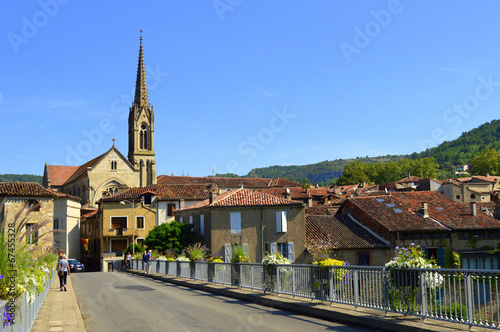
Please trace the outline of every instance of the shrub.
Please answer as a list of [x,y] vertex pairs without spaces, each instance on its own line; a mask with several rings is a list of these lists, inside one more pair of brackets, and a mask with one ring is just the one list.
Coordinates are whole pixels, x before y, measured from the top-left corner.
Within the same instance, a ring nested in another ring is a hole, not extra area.
[[262,261],[262,264],[268,265],[285,264],[291,264],[290,260],[282,256],[281,253],[278,253],[274,254],[266,254]]
[[245,248],[241,245],[240,246],[239,244],[234,247],[233,246],[233,251],[231,261],[231,263],[249,263],[251,262],[246,253],[246,252]]
[[203,261],[205,257],[205,254],[207,250],[207,248],[203,246],[199,242],[197,243],[189,245],[185,250],[187,255],[187,256],[191,262],[199,261]]

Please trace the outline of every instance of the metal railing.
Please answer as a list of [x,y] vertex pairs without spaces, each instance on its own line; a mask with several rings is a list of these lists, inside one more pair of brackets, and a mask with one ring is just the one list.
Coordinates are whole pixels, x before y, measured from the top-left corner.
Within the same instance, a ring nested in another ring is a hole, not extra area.
[[[426,318],[430,318],[496,329],[500,329],[500,270],[423,269],[409,269],[401,270],[382,267],[334,266],[323,268],[317,265],[267,265],[251,263],[234,264],[224,263],[157,261],[158,267],[154,270],[162,274],[228,285],[332,302],[401,313]],[[132,266],[141,268],[141,264],[134,262]]]
[[12,311],[15,315],[14,325],[5,325],[4,314],[9,311],[9,303],[6,301],[0,301],[0,308],[2,321],[0,324],[0,332],[19,332],[30,331],[33,326],[44,301],[56,276],[54,271],[51,279],[45,281],[44,290],[35,296],[33,302],[29,303],[26,292],[23,293],[20,298],[17,299],[15,303],[15,309]]

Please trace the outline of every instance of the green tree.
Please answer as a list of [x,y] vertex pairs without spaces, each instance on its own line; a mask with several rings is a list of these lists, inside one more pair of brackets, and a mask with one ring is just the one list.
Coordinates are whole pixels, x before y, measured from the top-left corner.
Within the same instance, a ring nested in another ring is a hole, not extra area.
[[164,252],[169,249],[174,249],[179,255],[183,249],[196,241],[196,234],[192,231],[193,225],[191,224],[186,224],[175,221],[159,225],[154,227],[149,233],[144,242],[148,248],[157,250],[161,252]]
[[488,147],[480,153],[475,156],[472,161],[472,173],[475,175],[484,175],[488,174],[495,175],[500,175],[500,151],[493,148]]
[[346,165],[345,165],[343,174],[339,178],[336,184],[339,185],[349,185],[361,183],[371,181],[366,173],[367,165],[359,161],[355,161],[351,163]]

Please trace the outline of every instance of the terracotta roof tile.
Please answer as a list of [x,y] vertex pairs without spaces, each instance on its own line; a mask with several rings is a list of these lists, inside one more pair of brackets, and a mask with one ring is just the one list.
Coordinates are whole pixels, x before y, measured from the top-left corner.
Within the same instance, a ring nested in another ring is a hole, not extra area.
[[415,182],[419,182],[422,178],[415,176],[409,176],[400,180],[396,181],[396,183],[402,183]]
[[48,165],[48,173],[50,181],[50,185],[53,186],[62,186],[79,168],[79,166],[68,166],[52,165]]
[[79,197],[71,195],[61,192],[55,190],[51,188],[46,188],[46,190],[47,190],[54,194],[58,197],[63,198],[61,197],[66,197],[75,200],[79,201],[83,200]]
[[65,183],[69,183],[77,179],[83,174],[84,174],[88,167],[92,167],[96,162],[104,156],[104,154],[101,155],[95,158],[80,166],[70,177]]
[[238,190],[229,191],[219,195],[216,202],[210,203],[208,199],[191,205],[176,211],[181,211],[200,208],[211,207],[249,207],[253,206],[257,207],[264,206],[302,206],[303,202],[299,201],[289,200],[271,195],[248,189],[236,189]]
[[313,215],[308,215],[305,220],[306,232],[306,245],[307,249],[327,249],[325,250],[337,249],[376,248],[388,247],[390,246],[376,237],[364,228],[359,225],[346,216],[335,216]]
[[[417,192],[394,192],[387,196],[373,197],[359,197],[346,200],[356,206],[367,215],[385,227],[390,231],[437,231],[452,230],[475,229],[489,229],[500,228],[500,221],[483,214],[472,215],[470,206],[466,206],[457,203],[440,193],[432,191],[421,191]],[[419,214],[419,210],[422,206],[422,202],[427,202],[429,218],[424,218]]]
[[301,186],[300,183],[278,178],[274,179],[256,178],[234,178],[212,177],[201,177],[179,176],[174,176],[160,175],[157,179],[158,184],[209,184],[214,183],[221,188],[226,188],[228,187],[235,188],[243,186],[245,188],[262,188],[286,186]]
[[54,198],[57,196],[50,191],[44,188],[40,185],[35,183],[19,182],[12,182],[10,183],[0,183],[0,196],[4,196],[23,197],[25,196],[30,197],[49,197]]
[[184,199],[201,200],[209,197],[209,185],[203,184],[173,184],[169,185],[161,184],[157,184],[146,187],[133,187],[123,192],[101,199],[104,201],[119,201],[125,199],[137,199],[145,193],[150,192],[156,195],[158,200],[175,199]]

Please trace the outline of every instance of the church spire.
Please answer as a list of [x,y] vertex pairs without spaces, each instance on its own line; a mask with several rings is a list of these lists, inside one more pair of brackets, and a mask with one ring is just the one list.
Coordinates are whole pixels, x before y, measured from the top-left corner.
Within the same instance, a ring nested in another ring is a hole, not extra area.
[[140,40],[140,44],[139,57],[136,82],[135,93],[134,103],[139,106],[139,109],[149,106],[147,89],[146,76],[146,72],[145,68],[143,51],[142,40],[142,34]]

